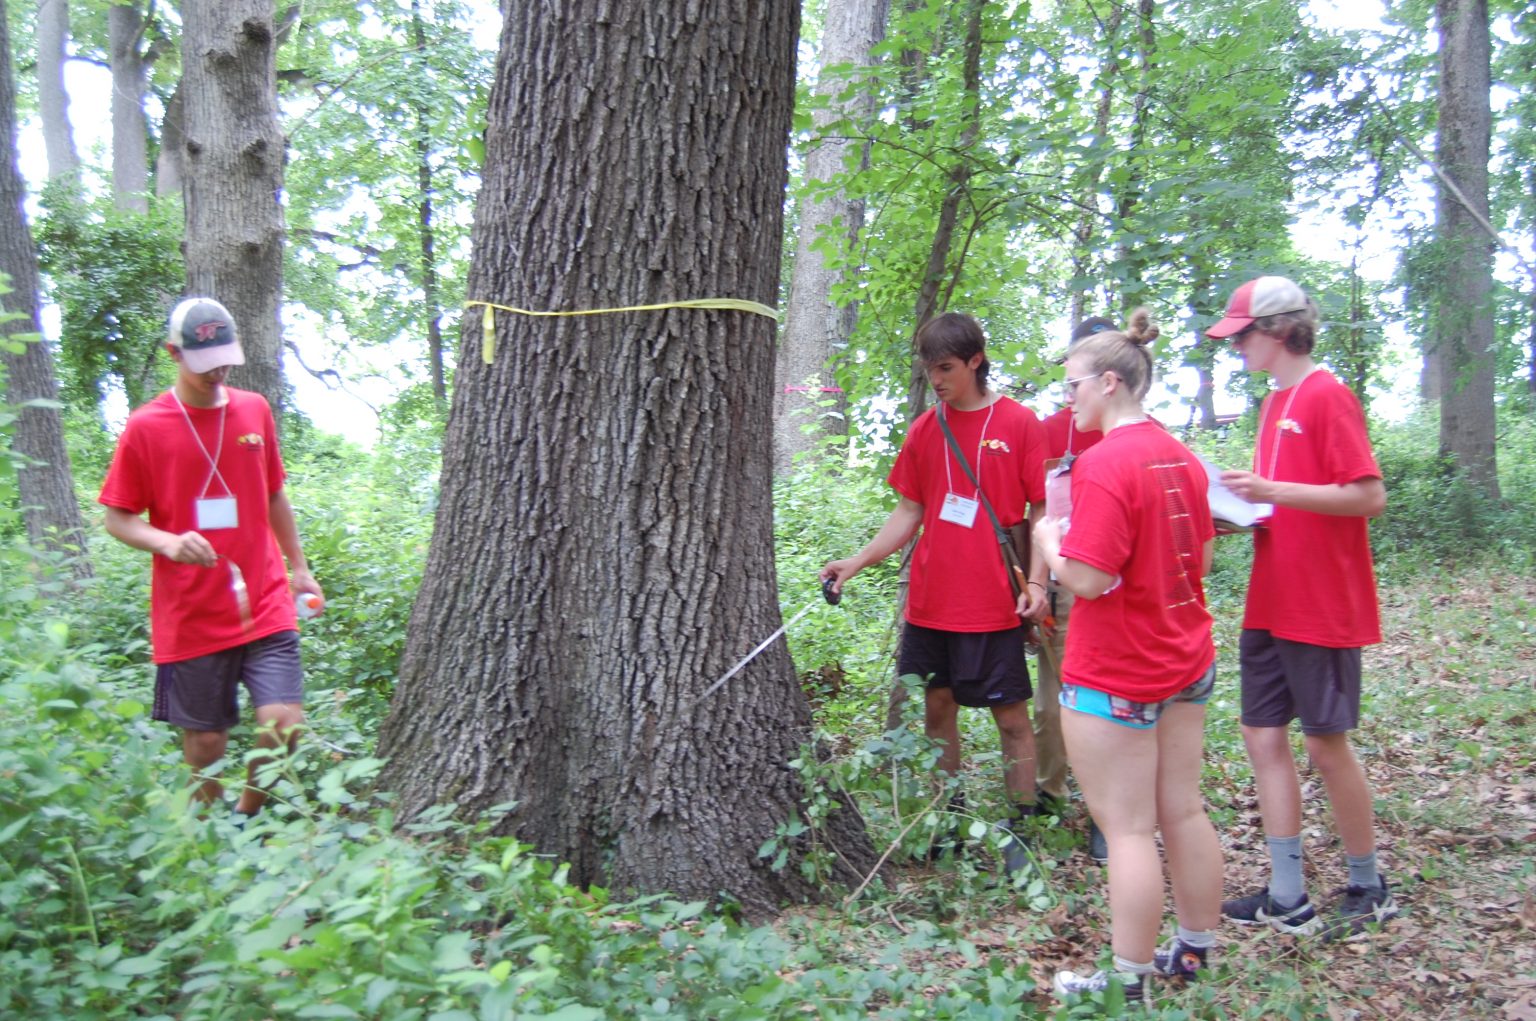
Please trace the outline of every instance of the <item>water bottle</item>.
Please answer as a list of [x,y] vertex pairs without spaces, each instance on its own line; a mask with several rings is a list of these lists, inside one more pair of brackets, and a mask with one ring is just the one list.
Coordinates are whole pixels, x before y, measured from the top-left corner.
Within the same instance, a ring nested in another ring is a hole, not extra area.
[[295,611],[298,619],[308,619],[316,617],[323,611],[324,601],[318,594],[307,592],[300,592],[295,594]]

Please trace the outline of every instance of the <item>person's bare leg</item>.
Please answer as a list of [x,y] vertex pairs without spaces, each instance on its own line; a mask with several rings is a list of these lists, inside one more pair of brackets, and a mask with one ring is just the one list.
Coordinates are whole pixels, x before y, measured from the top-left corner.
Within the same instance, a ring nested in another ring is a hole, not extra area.
[[[256,742],[258,748],[269,749],[284,747],[290,753],[296,746],[304,717],[301,705],[286,703],[279,703],[258,707],[255,712],[258,731]],[[255,815],[267,801],[267,792],[258,784],[259,769],[271,760],[266,757],[252,759],[248,767],[246,783],[237,802],[236,811],[248,815]]]
[[223,784],[216,778],[200,778],[203,771],[223,757],[227,748],[228,731],[205,731],[182,729],[184,760],[192,770],[193,800],[206,804],[214,804],[221,800],[223,793]]

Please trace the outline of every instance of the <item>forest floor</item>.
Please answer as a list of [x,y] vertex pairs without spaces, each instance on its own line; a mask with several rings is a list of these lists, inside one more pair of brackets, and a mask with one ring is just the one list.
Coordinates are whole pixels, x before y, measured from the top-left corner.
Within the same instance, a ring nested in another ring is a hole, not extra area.
[[[1536,580],[1479,572],[1447,590],[1440,574],[1383,588],[1384,643],[1367,651],[1365,721],[1354,738],[1378,805],[1378,848],[1402,914],[1381,929],[1332,945],[1224,923],[1208,980],[1181,990],[1157,986],[1156,1004],[1167,1018],[1314,1018],[1340,1021],[1401,1018],[1536,1021],[1536,640]],[[812,932],[850,966],[921,967],[941,974],[948,954],[955,968],[986,970],[989,960],[1028,966],[1038,989],[1036,1008],[1051,1016],[1050,978],[1058,968],[1093,966],[1108,943],[1103,870],[1082,853],[1082,813],[1063,824],[1073,835],[1042,836],[1048,898],[1013,896],[990,878],[990,862],[893,867],[880,890],[849,909],[807,912],[780,924],[793,939]],[[1208,725],[1206,795],[1225,850],[1225,889],[1230,897],[1263,887],[1268,866],[1255,798],[1236,723],[1232,696],[1214,700]],[[1320,779],[1304,766],[1304,825],[1309,891],[1327,904],[1344,884],[1344,864]],[[911,933],[935,922],[960,937],[962,945],[936,940],[932,950],[915,949]]]

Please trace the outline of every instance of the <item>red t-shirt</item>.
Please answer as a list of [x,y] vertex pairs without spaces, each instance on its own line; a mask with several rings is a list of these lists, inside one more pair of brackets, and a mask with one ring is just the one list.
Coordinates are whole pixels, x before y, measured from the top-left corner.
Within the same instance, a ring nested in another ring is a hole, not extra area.
[[1122,579],[1118,585],[1096,599],[1075,601],[1061,679],[1138,702],[1162,701],[1198,679],[1214,662],[1215,652],[1201,575],[1203,544],[1215,534],[1207,500],[1207,475],[1196,457],[1160,426],[1150,421],[1120,426],[1073,463],[1073,516],[1060,553]]
[[1043,424],[1047,434],[1047,459],[1059,458],[1070,452],[1075,456],[1081,454],[1101,440],[1104,434],[1100,431],[1085,431],[1076,429],[1072,417],[1072,410],[1068,407],[1063,407],[1043,420]]
[[[1270,519],[1254,532],[1255,550],[1243,627],[1266,630],[1283,639],[1334,648],[1356,648],[1381,642],[1380,616],[1366,517],[1326,515],[1277,505]],[[1260,411],[1254,466],[1256,473],[1278,481],[1340,485],[1382,477],[1370,445],[1363,410],[1355,394],[1325,370],[1316,370],[1294,387],[1268,395]]]
[[[198,530],[222,557],[214,568],[179,563],[158,555],[152,556],[151,619],[153,658],[156,663],[175,662],[213,653],[297,627],[284,559],[269,525],[269,499],[282,489],[285,476],[271,410],[262,396],[225,386],[228,401],[223,409],[185,406],[187,419],[169,391],[131,413],[97,501],[136,515],[147,510],[152,526],[176,534]],[[218,478],[210,480],[209,455],[216,458],[220,475],[237,501],[238,525],[232,528],[197,529],[196,501],[205,494],[216,499],[226,494]],[[250,628],[243,625],[226,556],[240,567],[247,587],[251,618]],[[203,447],[195,441],[188,417]]]
[[[912,562],[906,620],[921,626],[956,632],[984,632],[1013,628],[1020,624],[995,531],[984,509],[978,507],[970,528],[940,518],[947,493],[974,499],[977,491],[949,448],[936,417],[937,409],[929,409],[913,423],[887,481],[901,495],[923,505],[923,524]],[[1044,503],[1045,433],[1033,411],[1004,396],[990,406],[965,413],[943,406],[949,426],[1004,528],[1023,521],[1030,503]]]

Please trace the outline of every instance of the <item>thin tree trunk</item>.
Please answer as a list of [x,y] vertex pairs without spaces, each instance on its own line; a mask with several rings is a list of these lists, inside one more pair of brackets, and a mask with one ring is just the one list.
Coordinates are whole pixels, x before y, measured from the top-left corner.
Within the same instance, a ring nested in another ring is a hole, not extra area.
[[217,298],[235,315],[247,362],[230,373],[231,384],[263,394],[276,412],[283,403],[279,309],[282,287],[284,216],[280,204],[286,143],[278,126],[276,100],[274,6],[271,0],[188,0],[183,5],[183,64],[186,261],[188,294]]
[[1477,220],[1488,216],[1488,166],[1491,134],[1490,73],[1491,48],[1486,0],[1437,0],[1436,15],[1440,34],[1437,161],[1445,176],[1456,183],[1459,196],[1437,177],[1437,242],[1442,250],[1440,288],[1435,305],[1434,329],[1439,375],[1441,452],[1453,457],[1466,482],[1491,497],[1497,497],[1494,326],[1492,306],[1493,242]]
[[[783,641],[774,643],[707,699],[703,693],[780,623],[772,548],[770,391],[774,362],[772,318],[735,311],[677,309],[561,318],[499,316],[489,365],[480,314],[466,316],[444,449],[439,514],[391,709],[379,738],[404,819],[444,802],[471,814],[513,800],[518,810],[496,826],[571,864],[576,882],[713,900],[725,893],[758,915],[826,892],[799,872],[803,841],[780,873],[758,856],[759,847],[800,811],[801,781],[787,765],[810,738],[810,713]],[[488,112],[487,157],[477,205],[468,288],[470,299],[541,310],[609,308],[715,296],[772,302],[778,289],[786,148],[792,103],[796,6],[773,0],[721,0],[699,9],[644,0],[553,0],[508,6]],[[851,805],[830,819],[831,876],[849,880],[873,865],[874,853]]]
[[[424,311],[427,317],[427,335],[428,357],[433,395],[439,406],[445,409],[447,397],[445,368],[433,219],[433,177],[431,161],[431,112],[418,97],[413,103],[416,125],[414,141],[418,181],[418,199],[417,204],[420,260]],[[419,0],[411,0],[413,42],[420,65],[420,73],[425,74],[428,58],[425,30]]]
[[120,210],[147,214],[149,181],[147,125],[143,107],[147,71],[142,54],[143,18],[138,8],[131,4],[114,4],[107,10],[111,75],[112,163],[114,206]]
[[1120,285],[1120,305],[1127,314],[1142,301],[1144,289],[1141,266],[1144,259],[1140,247],[1124,239],[1130,220],[1140,202],[1143,189],[1147,183],[1148,159],[1145,147],[1152,80],[1155,69],[1156,38],[1153,21],[1156,0],[1138,0],[1139,52],[1139,81],[1133,102],[1130,143],[1126,152],[1128,179],[1118,192],[1116,214],[1121,238],[1117,244],[1116,272]]
[[[39,339],[25,343],[20,353],[3,353],[7,403],[14,407],[35,401],[57,401],[57,389],[49,345],[42,341],[38,307],[38,278],[36,256],[24,212],[25,188],[17,163],[15,96],[5,2],[0,0],[0,134],[6,146],[0,169],[0,272],[8,278],[9,292],[0,295],[0,309],[18,318],[0,322],[0,334],[9,337],[30,333]],[[38,549],[81,550],[72,567],[77,577],[90,577],[92,568],[86,556],[84,523],[74,489],[71,467],[58,407],[22,406],[14,426],[14,449],[27,460],[18,472],[19,497],[29,542]]]
[[67,0],[38,0],[36,33],[38,96],[49,178],[54,179],[76,172],[79,165],[79,157],[74,142],[69,113],[69,100],[65,85],[64,72],[69,36],[69,13]]
[[[822,137],[807,152],[804,177],[807,188],[799,203],[799,227],[784,327],[779,343],[775,390],[775,470],[782,474],[790,469],[796,456],[814,448],[822,436],[847,434],[846,402],[837,386],[832,363],[857,326],[858,305],[833,301],[832,292],[845,274],[828,266],[817,244],[836,238],[843,252],[852,252],[863,224],[864,204],[841,191],[818,198],[810,194],[810,188],[844,173],[856,152],[866,162],[868,146],[844,137]],[[850,86],[848,76],[830,72],[834,67],[868,65],[872,49],[883,37],[887,11],[885,0],[831,0],[827,5],[820,58],[822,68],[814,91],[829,104],[815,113],[817,133],[839,120],[863,123],[875,113],[873,85],[865,85],[840,104],[833,98]]]
[[[932,243],[915,304],[912,337],[915,346],[916,334],[928,320],[941,311],[939,293],[948,278],[959,277],[961,266],[951,265],[956,227],[972,174],[970,151],[980,133],[980,61],[982,46],[982,16],[987,0],[970,0],[967,10],[962,72],[962,80],[968,100],[967,122],[958,140],[958,152],[948,174],[948,185],[941,205]],[[912,422],[926,410],[929,389],[925,369],[917,357],[914,345],[907,405],[907,421]]]
[[1120,72],[1119,30],[1123,19],[1123,7],[1117,3],[1112,5],[1104,27],[1107,58],[1099,77],[1102,84],[1096,101],[1093,142],[1100,150],[1088,164],[1080,195],[1080,208],[1071,258],[1073,280],[1070,297],[1070,322],[1075,325],[1088,316],[1087,299],[1093,290],[1078,286],[1076,281],[1088,279],[1094,270],[1095,247],[1093,242],[1095,227],[1099,217],[1099,188],[1107,162],[1107,153],[1110,149],[1109,128],[1115,91],[1114,86]]
[[[982,16],[987,0],[971,0],[967,9],[962,71],[962,78],[968,99],[968,121],[960,136],[956,161],[948,174],[948,188],[941,204],[927,263],[914,308],[911,369],[907,402],[907,420],[910,425],[927,409],[929,389],[925,367],[916,352],[916,334],[927,321],[940,312],[939,294],[946,280],[958,277],[964,267],[958,263],[952,264],[954,234],[961,204],[972,174],[968,151],[980,133],[980,62],[982,47]],[[904,724],[907,693],[898,676],[893,678],[887,703],[886,730],[895,730]],[[911,556],[916,543],[915,537],[903,551],[898,577],[896,608],[896,627],[901,627],[908,595]]]

